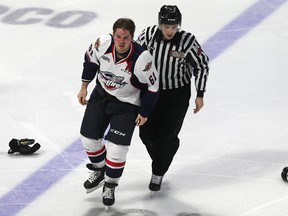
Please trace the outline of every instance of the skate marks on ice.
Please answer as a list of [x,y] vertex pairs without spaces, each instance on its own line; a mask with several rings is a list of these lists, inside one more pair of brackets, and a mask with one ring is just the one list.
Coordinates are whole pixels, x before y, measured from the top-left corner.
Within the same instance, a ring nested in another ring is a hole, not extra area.
[[[178,199],[179,195],[173,188],[170,188],[170,184],[169,182],[170,178],[170,174],[167,174],[168,178],[163,183],[160,191],[155,192],[151,198],[151,191],[148,191],[142,199],[142,202],[144,202],[145,209],[153,209],[153,211],[149,210],[145,210],[141,209],[142,211],[153,212],[155,213],[153,214],[148,214],[149,216],[163,216],[161,215],[170,216],[216,216],[216,215],[208,213],[209,212],[204,212],[194,207],[193,206],[189,197],[187,197],[186,202],[182,202],[182,201]],[[142,215],[140,214],[127,214],[130,216]],[[146,216],[147,214],[143,214]]]
[[[170,181],[177,181],[179,175],[184,177],[188,175],[191,181],[185,181],[183,187],[187,187],[191,189],[200,189],[217,188],[219,185],[236,184],[240,181],[260,180],[267,183],[272,183],[280,179],[275,179],[275,171],[279,171],[279,178],[280,176],[280,172],[287,162],[287,157],[288,151],[269,149],[260,149],[258,150],[254,149],[254,150],[238,152],[230,152],[229,154],[225,154],[220,157],[211,158],[199,157],[194,158],[181,156],[181,159],[186,165],[185,160],[190,161],[195,161],[196,164],[190,163],[190,165],[177,170],[177,177],[170,176]],[[161,194],[155,194],[154,196]]]
[[[102,208],[93,208],[83,216],[95,216],[93,215],[102,216],[163,216],[159,214],[152,210],[140,209],[133,209],[115,210],[117,209],[113,207],[109,207],[109,210],[107,211],[106,212],[104,207]],[[179,213],[174,215],[166,215],[169,216],[213,216],[215,215],[207,214],[203,214],[184,212]]]
[[[126,199],[128,194],[127,192],[123,193],[119,192],[118,197],[122,197],[114,204],[116,205],[110,206],[106,211],[105,207],[99,199],[94,197],[89,197],[86,201],[90,202],[92,206],[97,206],[89,209],[83,216],[141,216],[199,216],[216,216],[216,215],[204,212],[200,212],[195,208],[188,204],[180,201],[168,192],[170,191],[169,186],[169,182],[165,181],[163,184],[162,190],[155,193],[154,197],[150,198],[150,191],[148,190],[145,192],[143,197],[143,190],[141,195],[134,190],[136,189],[132,189],[129,193],[130,198]],[[130,196],[134,194],[134,197]],[[130,206],[133,207],[135,208],[130,208]],[[138,203],[139,200],[141,204]],[[125,185],[122,186],[125,187]]]
[[149,210],[137,209],[132,209],[118,210],[114,207],[109,207],[107,211],[106,212],[105,207],[101,208],[94,208],[90,209],[85,215],[82,216],[95,216],[93,215],[102,216],[140,216],[159,216],[158,214],[154,212]]
[[85,161],[83,149],[82,150],[80,140],[76,140],[73,144],[69,146],[65,149],[58,155],[57,155],[35,172],[29,176],[23,181],[10,191],[6,194],[0,198],[1,207],[0,210],[0,215],[14,215],[23,209],[31,203],[36,199],[43,193],[53,186],[57,182],[69,173],[76,167],[84,161]]

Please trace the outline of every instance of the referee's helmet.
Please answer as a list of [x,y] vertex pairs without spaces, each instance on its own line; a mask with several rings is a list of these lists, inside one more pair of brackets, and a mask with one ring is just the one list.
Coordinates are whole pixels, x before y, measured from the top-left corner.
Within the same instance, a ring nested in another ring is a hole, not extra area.
[[158,20],[159,24],[165,24],[172,25],[177,24],[181,25],[182,17],[182,15],[180,11],[177,6],[173,5],[166,5],[162,6],[158,15]]

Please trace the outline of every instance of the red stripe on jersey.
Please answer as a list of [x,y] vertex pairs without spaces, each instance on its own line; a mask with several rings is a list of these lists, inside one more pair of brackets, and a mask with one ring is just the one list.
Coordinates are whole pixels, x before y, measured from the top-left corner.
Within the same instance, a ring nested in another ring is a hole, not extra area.
[[106,158],[106,164],[110,166],[111,167],[120,168],[124,167],[124,166],[126,162],[122,162],[118,163],[119,162],[113,162],[109,160]]
[[87,155],[90,156],[94,156],[101,155],[106,149],[104,145],[102,148],[102,149],[99,150],[95,152],[88,152],[87,150]]

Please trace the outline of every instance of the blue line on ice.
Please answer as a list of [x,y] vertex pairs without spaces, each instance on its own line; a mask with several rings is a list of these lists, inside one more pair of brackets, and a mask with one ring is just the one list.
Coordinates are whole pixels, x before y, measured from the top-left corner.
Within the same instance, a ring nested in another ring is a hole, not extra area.
[[[30,204],[38,197],[46,191],[84,161],[85,155],[79,139],[69,146],[47,163],[6,194],[0,198],[0,215],[10,216],[14,215]],[[259,0],[253,5],[225,26],[203,44],[203,48],[210,58],[212,60],[219,56],[223,52],[256,26],[288,0]]]

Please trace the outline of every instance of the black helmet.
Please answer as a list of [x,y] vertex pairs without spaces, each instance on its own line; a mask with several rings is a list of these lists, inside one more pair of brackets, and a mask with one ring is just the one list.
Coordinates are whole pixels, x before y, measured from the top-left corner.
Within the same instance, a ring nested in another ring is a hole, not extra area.
[[181,13],[177,6],[173,5],[165,5],[163,6],[162,6],[158,15],[158,18],[159,24],[177,24],[181,25],[182,17]]

